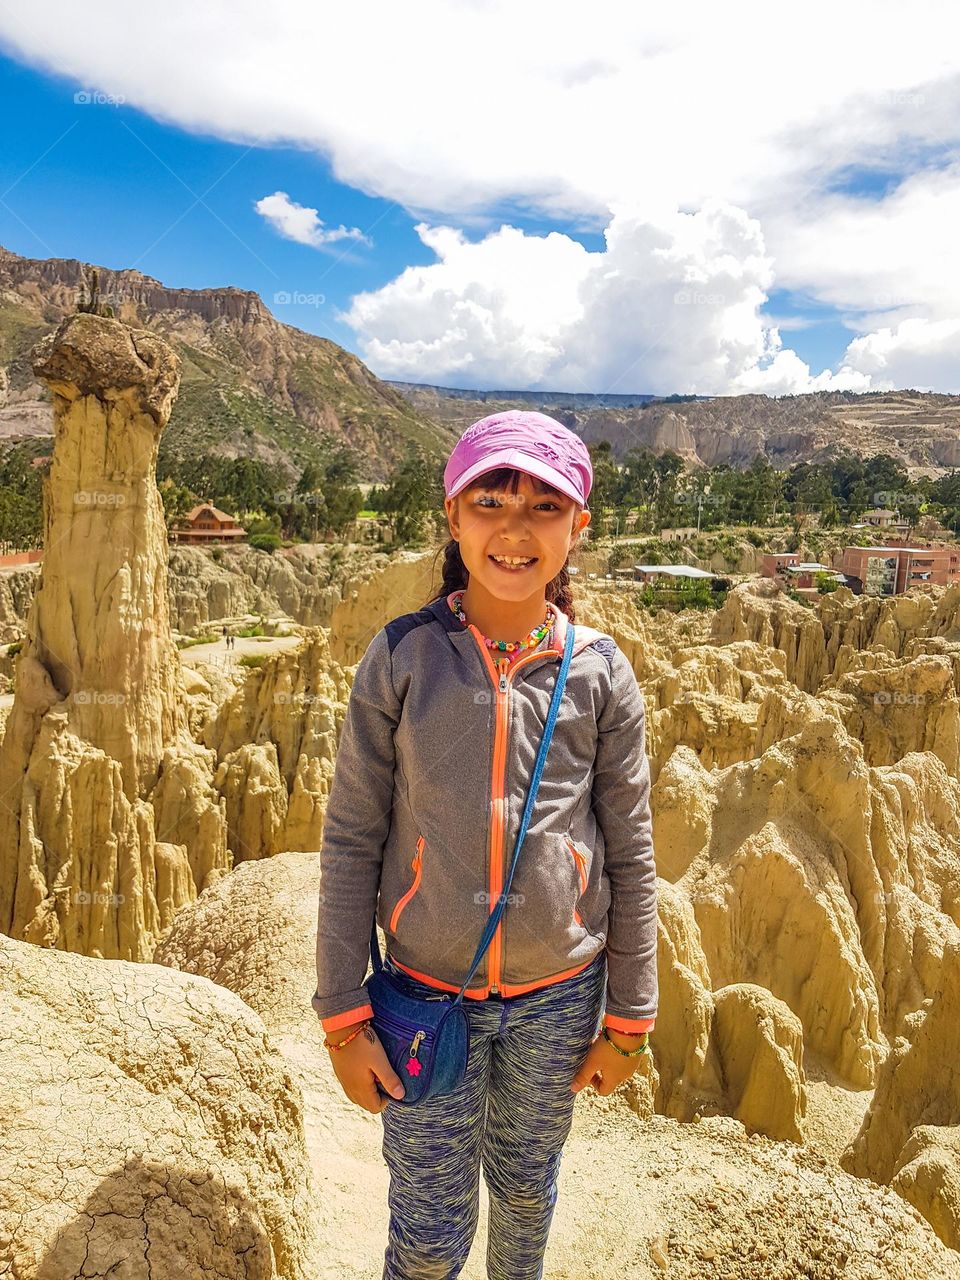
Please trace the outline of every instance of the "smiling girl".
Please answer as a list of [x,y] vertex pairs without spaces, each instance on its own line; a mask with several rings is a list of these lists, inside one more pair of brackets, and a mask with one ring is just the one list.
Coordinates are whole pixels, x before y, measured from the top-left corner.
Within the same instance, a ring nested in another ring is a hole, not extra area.
[[[323,832],[315,1007],[337,1077],[350,1100],[382,1116],[384,1157],[390,1171],[390,1222],[383,1277],[457,1277],[465,1262],[478,1224],[481,1165],[489,1193],[488,1278],[539,1277],[557,1194],[557,1174],[578,1091],[588,1084],[607,1095],[637,1069],[657,1012],[657,904],[643,698],[628,660],[609,634],[576,624],[567,562],[591,516],[585,505],[593,481],[589,454],[577,435],[542,413],[515,410],[483,418],[464,432],[445,465],[445,507],[449,529],[441,589],[421,610],[396,617],[376,634],[357,668],[341,736]],[[569,625],[575,627],[573,656],[541,782],[502,918],[465,998],[471,1033],[467,1074],[456,1090],[407,1106],[390,1104],[405,1091],[371,1025],[372,1010],[363,984],[374,915],[386,938],[385,966],[403,988],[420,999],[460,990],[487,918],[501,894]]]

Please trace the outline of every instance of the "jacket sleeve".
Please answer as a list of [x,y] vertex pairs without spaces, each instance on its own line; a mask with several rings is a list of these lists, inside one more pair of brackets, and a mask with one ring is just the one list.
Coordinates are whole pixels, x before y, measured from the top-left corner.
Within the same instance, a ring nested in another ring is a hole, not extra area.
[[395,751],[394,734],[401,715],[401,703],[395,692],[387,630],[382,627],[368,646],[356,670],[338,744],[334,775],[324,819],[320,857],[320,883],[316,955],[317,987],[311,1001],[327,1034],[373,1014],[364,986],[370,954],[370,938],[378,899],[383,850],[390,829],[394,790]]
[[617,646],[611,661],[611,691],[598,721],[598,737],[592,794],[593,809],[604,838],[604,868],[610,880],[611,896],[607,943],[608,974],[605,1025],[614,1031],[641,1032],[653,1029],[658,1006],[657,943],[657,892],[650,803],[650,771],[646,748],[646,722],[644,698],[628,659]]

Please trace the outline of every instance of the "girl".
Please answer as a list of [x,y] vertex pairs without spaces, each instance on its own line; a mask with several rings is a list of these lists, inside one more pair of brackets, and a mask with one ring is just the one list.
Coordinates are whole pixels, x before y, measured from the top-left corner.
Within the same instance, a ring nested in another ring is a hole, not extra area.
[[478,1220],[481,1163],[489,1195],[487,1276],[539,1279],[557,1192],[558,1169],[578,1090],[589,1084],[606,1096],[636,1070],[657,1010],[656,891],[643,700],[630,664],[609,635],[579,625],[560,711],[504,913],[464,997],[472,1031],[467,1075],[455,1091],[408,1106],[391,1103],[405,1092],[375,1033],[364,986],[374,914],[387,939],[385,965],[405,990],[422,998],[460,990],[486,923],[503,890],[564,644],[575,618],[567,561],[590,517],[591,462],[581,439],[541,413],[513,410],[476,421],[460,438],[443,471],[449,530],[441,592],[418,611],[395,618],[375,635],[357,668],[343,726],[323,832],[315,1007],[337,1077],[350,1100],[382,1117],[384,1156],[390,1172],[390,1222],[383,1277],[457,1277],[467,1258]]

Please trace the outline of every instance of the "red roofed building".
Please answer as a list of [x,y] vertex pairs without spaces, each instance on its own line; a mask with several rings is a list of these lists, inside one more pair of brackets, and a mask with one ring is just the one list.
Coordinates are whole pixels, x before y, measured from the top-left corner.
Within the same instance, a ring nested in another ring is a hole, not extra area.
[[234,518],[209,503],[202,503],[188,512],[183,521],[172,527],[169,534],[171,541],[194,544],[244,541],[247,533]]

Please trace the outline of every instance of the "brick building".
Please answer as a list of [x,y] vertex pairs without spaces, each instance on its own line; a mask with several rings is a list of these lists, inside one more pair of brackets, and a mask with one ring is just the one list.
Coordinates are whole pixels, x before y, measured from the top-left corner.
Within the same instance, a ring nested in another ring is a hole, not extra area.
[[881,596],[899,594],[911,586],[926,583],[949,585],[960,579],[960,546],[927,547],[892,544],[881,546],[844,548],[839,565],[854,593]]

